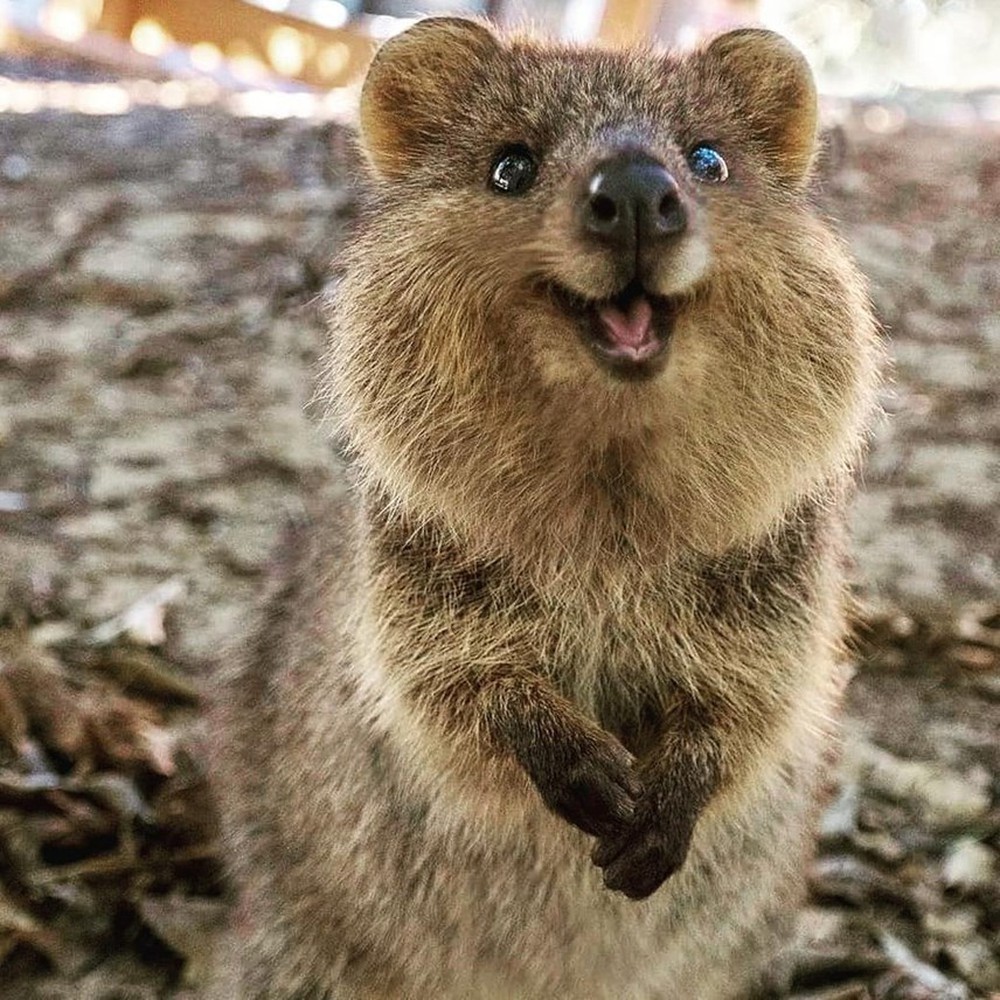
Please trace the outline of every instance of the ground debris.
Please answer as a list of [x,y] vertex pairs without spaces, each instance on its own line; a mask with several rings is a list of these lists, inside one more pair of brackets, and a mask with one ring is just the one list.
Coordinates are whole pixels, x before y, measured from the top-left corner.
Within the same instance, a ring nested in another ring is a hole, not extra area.
[[[183,715],[173,719],[164,708],[128,695],[97,673],[71,669],[55,651],[32,645],[29,630],[0,632],[0,997],[87,996],[109,1000],[156,951],[141,945],[144,926],[175,956],[168,978],[150,966],[148,975],[163,981],[147,995],[155,998],[169,978],[195,984],[204,974],[205,961],[193,937],[187,954],[180,945],[186,940],[170,913],[196,915],[221,913],[218,832],[196,755],[187,748]],[[131,952],[133,971],[119,985],[110,970],[124,955]],[[81,643],[76,658],[92,656],[92,648]],[[159,895],[170,891],[170,904],[159,905]],[[17,984],[17,992],[6,992],[5,983]],[[208,948],[208,931],[198,939]]]
[[207,982],[211,973],[211,961],[216,938],[223,930],[227,906],[220,900],[167,896],[163,897],[146,897],[139,903],[139,912],[145,924],[184,961],[183,984],[189,987],[199,987]]
[[140,598],[122,612],[93,629],[88,640],[95,645],[105,645],[124,635],[133,643],[152,646],[161,645],[165,640],[164,618],[168,606],[182,598],[186,590],[185,581],[180,577],[174,577]]
[[90,661],[95,668],[106,672],[127,690],[135,692],[140,695],[179,704],[196,704],[202,695],[196,685],[175,670],[160,656],[148,650],[127,645],[117,645],[104,650]]
[[949,846],[942,870],[942,877],[945,885],[967,893],[996,884],[998,877],[996,852],[984,844],[972,838],[962,838]]
[[913,985],[927,990],[930,996],[943,1000],[965,1000],[971,993],[966,985],[950,978],[933,966],[919,959],[907,946],[903,941],[886,931],[880,935],[883,949],[885,953],[896,967],[913,981]]
[[936,761],[906,760],[876,746],[861,742],[852,748],[863,782],[878,793],[893,800],[914,805],[920,810],[926,822],[936,829],[961,828],[986,815],[991,805],[988,775],[965,775]]

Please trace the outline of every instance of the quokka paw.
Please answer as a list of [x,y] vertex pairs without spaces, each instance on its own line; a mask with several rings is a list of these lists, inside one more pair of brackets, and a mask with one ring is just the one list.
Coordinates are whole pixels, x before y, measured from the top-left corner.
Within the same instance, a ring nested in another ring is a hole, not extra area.
[[637,803],[642,793],[642,786],[634,772],[634,759],[618,741],[603,733],[593,733],[578,741],[567,742],[549,754],[539,755],[538,765],[527,769],[546,805],[560,817],[592,836],[610,836],[626,827],[632,821]]
[[646,801],[638,804],[632,821],[626,829],[600,838],[592,853],[593,863],[602,869],[606,887],[636,900],[647,898],[681,867],[686,859],[697,815],[688,815],[683,808],[671,808],[668,803],[653,804]]

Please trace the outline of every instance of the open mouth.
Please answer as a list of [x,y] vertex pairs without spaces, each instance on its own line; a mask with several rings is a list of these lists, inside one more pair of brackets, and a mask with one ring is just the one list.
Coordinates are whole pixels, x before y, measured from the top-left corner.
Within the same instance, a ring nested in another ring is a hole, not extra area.
[[628,377],[643,377],[658,371],[664,363],[678,308],[677,300],[649,293],[639,280],[634,280],[617,294],[607,299],[589,300],[559,286],[553,286],[554,294],[562,309],[574,318],[585,344],[595,356],[616,374]]

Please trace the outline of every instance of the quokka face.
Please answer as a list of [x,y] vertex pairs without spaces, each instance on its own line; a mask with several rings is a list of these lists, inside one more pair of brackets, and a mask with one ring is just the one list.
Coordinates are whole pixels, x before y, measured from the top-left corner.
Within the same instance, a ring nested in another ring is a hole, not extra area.
[[730,33],[689,56],[544,47],[527,41],[501,41],[475,22],[431,18],[384,46],[374,63],[362,96],[362,144],[373,172],[372,214],[348,260],[329,368],[361,448],[392,482],[389,492],[422,506],[478,508],[477,495],[517,497],[536,484],[518,519],[550,511],[538,462],[554,469],[621,464],[634,471],[644,492],[670,509],[663,536],[715,551],[756,533],[853,455],[871,381],[873,336],[863,293],[849,261],[810,206],[806,190],[817,130],[816,95],[808,67],[795,49],[773,33],[751,30]]

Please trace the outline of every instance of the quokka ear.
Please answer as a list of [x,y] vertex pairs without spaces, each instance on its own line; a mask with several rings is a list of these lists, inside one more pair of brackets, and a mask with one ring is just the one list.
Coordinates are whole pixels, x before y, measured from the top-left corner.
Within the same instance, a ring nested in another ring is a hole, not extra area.
[[486,27],[475,21],[452,17],[426,18],[382,45],[371,64],[363,86],[360,105],[360,122],[362,145],[375,171],[387,179],[399,179],[434,144],[446,134],[452,117],[471,81],[483,73],[500,49],[499,41]]
[[722,86],[739,116],[749,127],[754,137],[761,145],[771,167],[784,182],[800,188],[807,178],[817,144],[818,112],[816,88],[810,67],[801,52],[781,35],[765,29],[738,29],[716,37],[701,54],[703,71],[713,84]]

